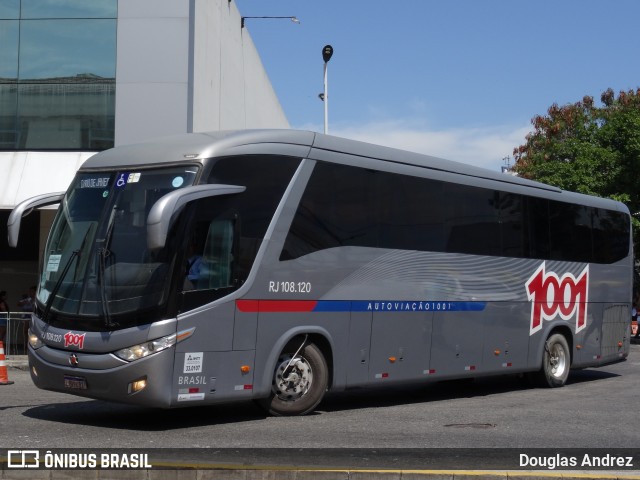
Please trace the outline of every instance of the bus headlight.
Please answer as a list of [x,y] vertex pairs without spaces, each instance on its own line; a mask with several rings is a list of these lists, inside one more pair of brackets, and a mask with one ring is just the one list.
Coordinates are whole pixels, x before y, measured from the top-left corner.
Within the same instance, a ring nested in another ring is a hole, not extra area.
[[172,334],[155,340],[132,346],[114,352],[115,355],[123,360],[131,362],[169,348],[176,344],[176,334]]
[[34,350],[39,348],[43,346],[43,344],[39,337],[36,335],[29,329],[28,332],[28,340],[29,344]]

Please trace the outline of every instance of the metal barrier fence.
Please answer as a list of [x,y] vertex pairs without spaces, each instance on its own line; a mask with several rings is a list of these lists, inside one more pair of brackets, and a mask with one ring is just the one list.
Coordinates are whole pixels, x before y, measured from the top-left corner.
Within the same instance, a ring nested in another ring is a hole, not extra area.
[[5,355],[8,360],[11,355],[27,355],[27,344],[28,338],[27,333],[31,314],[23,312],[0,312],[0,326],[6,322],[5,338],[0,340],[4,340],[4,347]]

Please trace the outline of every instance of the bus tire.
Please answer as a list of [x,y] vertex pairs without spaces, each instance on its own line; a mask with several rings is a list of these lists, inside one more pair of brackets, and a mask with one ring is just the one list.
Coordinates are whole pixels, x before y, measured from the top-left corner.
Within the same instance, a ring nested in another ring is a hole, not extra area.
[[309,413],[320,403],[327,389],[328,383],[328,370],[327,363],[320,349],[314,343],[308,344],[293,358],[297,348],[287,348],[280,354],[274,372],[270,397],[261,401],[262,406],[271,414],[277,416],[286,416],[303,415]]
[[568,378],[570,367],[570,350],[565,336],[556,332],[548,338],[545,343],[545,349],[543,355],[542,368],[536,375],[537,384],[541,386],[553,388],[564,386]]

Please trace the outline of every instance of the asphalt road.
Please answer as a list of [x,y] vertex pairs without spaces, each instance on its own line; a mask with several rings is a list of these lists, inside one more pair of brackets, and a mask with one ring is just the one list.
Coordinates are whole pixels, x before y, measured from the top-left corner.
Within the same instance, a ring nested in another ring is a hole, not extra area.
[[462,382],[438,383],[418,387],[360,391],[329,396],[313,414],[303,417],[283,418],[269,417],[253,403],[174,410],[157,410],[114,404],[39,390],[33,386],[27,371],[9,368],[9,377],[15,384],[0,387],[0,448],[171,448],[175,449],[264,448],[352,448],[373,449],[396,448],[505,448],[524,449],[543,448],[640,448],[640,345],[632,345],[629,360],[605,367],[574,372],[567,386],[559,389],[536,389],[514,376]]

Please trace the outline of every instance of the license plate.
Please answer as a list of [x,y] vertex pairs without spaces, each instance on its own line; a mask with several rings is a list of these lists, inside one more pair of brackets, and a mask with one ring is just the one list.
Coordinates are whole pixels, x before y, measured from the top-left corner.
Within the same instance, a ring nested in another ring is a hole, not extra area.
[[65,388],[74,389],[86,390],[88,388],[86,380],[84,377],[68,376],[64,376],[64,384]]

